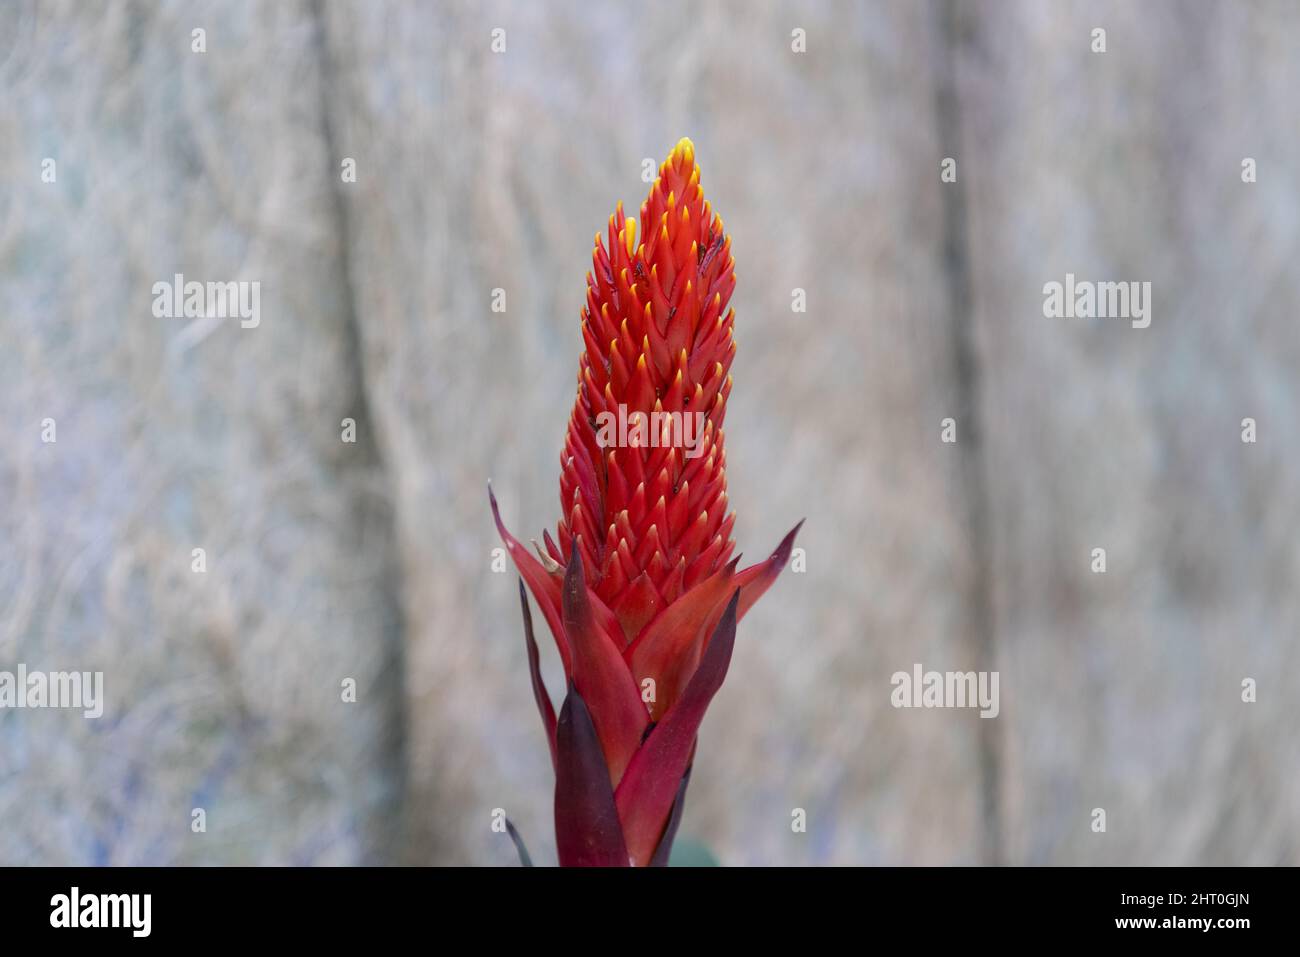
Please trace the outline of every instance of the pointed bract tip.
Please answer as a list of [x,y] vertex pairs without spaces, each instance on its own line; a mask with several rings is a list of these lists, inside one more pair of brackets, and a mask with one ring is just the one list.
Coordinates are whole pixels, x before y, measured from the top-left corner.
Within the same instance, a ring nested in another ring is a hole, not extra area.
[[499,505],[489,480],[488,487],[490,505],[493,515],[494,520],[499,532],[503,537],[508,535],[499,511]]
[[581,535],[575,535],[571,546],[569,560],[565,569],[564,582],[564,600],[566,607],[571,602],[575,603],[574,607],[586,606],[586,593],[585,572],[581,555]]
[[780,567],[784,567],[792,552],[795,539],[806,519],[801,519],[786,535],[773,553],[772,558]]
[[533,862],[521,835],[508,817],[504,820],[507,832],[513,842],[522,867],[534,867]]

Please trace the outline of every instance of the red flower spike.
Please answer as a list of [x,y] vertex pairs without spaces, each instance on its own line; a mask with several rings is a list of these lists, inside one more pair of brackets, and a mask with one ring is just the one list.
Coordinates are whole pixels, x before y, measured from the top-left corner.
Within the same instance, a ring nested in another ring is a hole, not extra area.
[[[544,531],[536,557],[507,531],[491,498],[497,529],[554,635],[570,690],[557,725],[538,669],[530,622],[526,624],[530,671],[557,772],[557,836],[563,863],[664,863],[681,813],[697,728],[727,669],[736,623],[775,580],[791,555],[797,525],[766,561],[738,570],[731,536],[736,514],[728,510],[723,422],[732,385],[734,260],[722,220],[704,199],[692,143],[683,138],[663,164],[637,219],[625,217],[620,203],[604,234],[596,234],[582,315],[577,393],[561,455],[561,516],[554,537]],[[603,789],[616,795],[617,842],[612,838]],[[591,783],[593,740],[604,788]]]

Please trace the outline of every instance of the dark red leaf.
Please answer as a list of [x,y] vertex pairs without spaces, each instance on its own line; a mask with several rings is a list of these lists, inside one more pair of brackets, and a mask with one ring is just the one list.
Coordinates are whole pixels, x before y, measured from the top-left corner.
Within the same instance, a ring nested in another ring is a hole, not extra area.
[[783,539],[774,552],[764,561],[739,571],[736,577],[736,585],[742,590],[738,616],[742,619],[745,614],[777,578],[789,560],[795,539],[804,522],[801,520]]
[[560,582],[557,576],[547,572],[540,562],[507,530],[501,518],[497,501],[489,483],[490,505],[498,532],[517,568],[531,591],[550,627],[558,647],[566,675],[570,675],[570,652],[566,645],[561,613],[560,596]]
[[628,849],[635,864],[644,865],[650,861],[659,843],[680,782],[690,761],[697,732],[707,708],[725,678],[734,645],[739,597],[738,589],[733,594],[692,678],[675,704],[655,727],[631,761],[616,791],[616,802]]
[[532,622],[525,585],[521,577],[519,581],[520,597],[524,623],[527,654],[533,691],[546,734],[554,769],[556,761],[556,717],[554,709],[540,672],[539,650],[534,637]]
[[629,859],[602,751],[591,716],[582,697],[571,683],[559,716],[556,735],[557,749],[555,807],[555,823],[558,857],[561,866],[628,866]]
[[651,866],[660,867],[668,866],[671,854],[671,849],[684,809],[684,800],[691,773],[691,767],[688,766],[679,785],[669,818],[662,837],[651,862]]
[[526,846],[521,836],[511,821],[507,817],[505,820],[506,829],[514,844],[522,867],[532,867],[534,866]]
[[603,749],[611,783],[616,784],[640,743],[649,717],[630,672],[624,662],[617,639],[597,624],[586,586],[580,547],[571,550],[562,593],[563,622],[571,652],[572,680],[589,705],[591,717]]

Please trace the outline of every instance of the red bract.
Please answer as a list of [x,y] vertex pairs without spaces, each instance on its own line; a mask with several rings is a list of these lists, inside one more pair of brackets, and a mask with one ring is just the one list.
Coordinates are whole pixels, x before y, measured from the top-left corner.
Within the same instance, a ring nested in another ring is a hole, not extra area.
[[609,223],[608,243],[597,233],[581,326],[585,348],[579,363],[577,395],[561,457],[561,518],[554,539],[546,532],[535,556],[507,531],[491,498],[497,528],[556,639],[569,687],[558,721],[540,676],[525,598],[524,609],[533,685],[556,768],[556,829],[561,864],[664,864],[680,812],[699,723],[727,672],[737,622],[772,583],[788,560],[798,525],[767,560],[741,570],[732,556],[734,512],[728,513],[723,421],[732,384],[734,260],[722,220],[704,199],[691,141],[682,139],[665,162],[640,212],[640,231],[619,205]]

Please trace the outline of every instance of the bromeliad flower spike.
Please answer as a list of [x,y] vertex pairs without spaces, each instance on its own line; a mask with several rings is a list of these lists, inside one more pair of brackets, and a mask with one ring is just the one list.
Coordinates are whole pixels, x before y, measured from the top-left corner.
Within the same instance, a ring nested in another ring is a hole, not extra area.
[[506,530],[490,491],[497,529],[553,633],[569,687],[558,718],[541,677],[526,594],[520,587],[533,689],[550,746],[556,776],[555,823],[560,865],[664,865],[680,817],[701,718],[728,671],[737,622],[775,580],[791,555],[797,525],[767,560],[741,570],[732,555],[734,512],[728,513],[723,425],[736,346],[729,300],[736,283],[730,240],[702,193],[692,142],[682,139],[665,162],[640,212],[640,231],[619,205],[609,223],[608,243],[597,233],[580,328],[585,346],[579,362],[577,395],[561,457],[560,493],[563,513],[554,538],[546,532],[535,556]]

